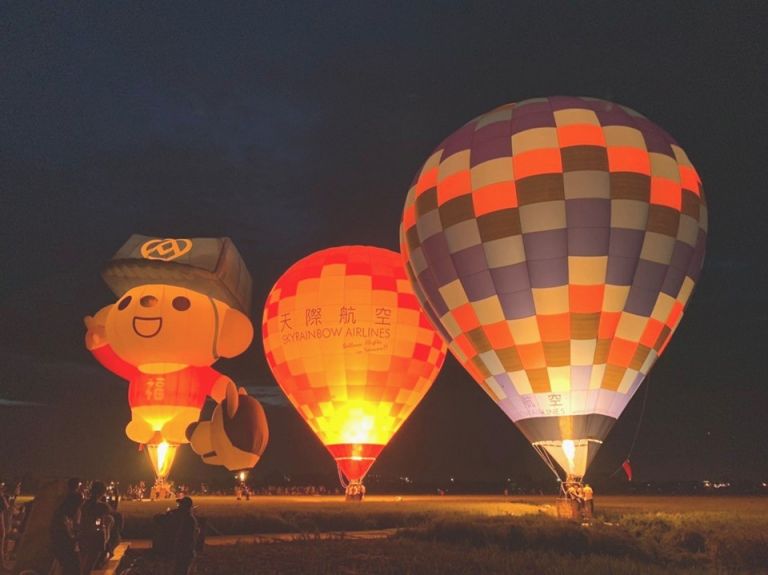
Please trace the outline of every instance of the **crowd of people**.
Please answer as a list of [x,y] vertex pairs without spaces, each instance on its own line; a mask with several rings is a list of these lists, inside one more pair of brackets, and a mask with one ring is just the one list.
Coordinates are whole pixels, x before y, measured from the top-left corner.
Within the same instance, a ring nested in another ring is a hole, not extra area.
[[[170,499],[184,495],[197,496],[203,496],[212,495],[221,496],[232,495],[233,489],[211,489],[206,483],[202,483],[196,488],[186,484],[175,484],[170,481],[160,484],[156,483],[150,486],[142,482],[127,485],[124,491],[119,492],[119,485],[115,484],[115,490],[120,493],[120,498],[137,501],[142,500]],[[245,482],[237,482],[234,488],[235,497],[239,500],[247,500],[254,496],[309,496],[342,495],[340,488],[331,488],[321,485],[297,485],[279,486],[269,485],[256,487]]]
[[107,485],[101,481],[95,481],[87,487],[78,479],[70,479],[67,485],[67,491],[63,500],[54,512],[50,528],[51,551],[60,568],[61,575],[89,575],[92,571],[105,563],[113,554],[115,549],[119,543],[123,524],[122,516],[116,509],[117,498],[110,498]]
[[[114,482],[107,484],[98,480],[86,486],[79,479],[70,479],[65,496],[54,512],[50,527],[51,550],[61,575],[89,575],[93,570],[101,567],[110,559],[119,543],[123,526],[123,517],[116,509],[120,498],[118,485]],[[198,539],[200,535],[192,499],[182,493],[177,496],[177,508],[155,518],[161,532],[157,535],[166,542],[165,551],[173,559],[173,575],[188,575],[194,562]],[[168,486],[161,486],[161,490],[173,493]],[[146,492],[154,496],[156,485]]]

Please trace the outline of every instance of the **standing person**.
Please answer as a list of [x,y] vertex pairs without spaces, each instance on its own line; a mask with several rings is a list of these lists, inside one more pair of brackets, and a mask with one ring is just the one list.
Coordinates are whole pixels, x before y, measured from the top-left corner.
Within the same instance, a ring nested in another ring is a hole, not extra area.
[[78,520],[83,502],[83,496],[79,493],[74,491],[68,493],[62,503],[54,513],[50,529],[51,552],[61,568],[60,575],[81,575],[81,560],[77,542]]
[[173,556],[174,560],[173,575],[188,575],[191,571],[194,561],[196,553],[196,546],[198,535],[198,525],[193,508],[193,501],[189,496],[185,496],[177,501],[178,508],[173,512],[175,516],[171,524],[176,530],[174,541]]
[[589,484],[586,484],[583,489],[584,501],[584,506],[585,516],[590,519],[592,518],[594,509],[593,502],[593,490]]
[[90,575],[91,571],[101,564],[106,558],[108,549],[107,544],[110,539],[113,525],[112,510],[106,502],[106,485],[100,481],[94,481],[91,487],[90,496],[82,506],[81,521],[81,540],[80,538],[82,575]]
[[10,523],[6,521],[10,507],[10,503],[5,491],[5,483],[0,481],[0,566],[4,565],[5,557],[5,545],[6,533],[10,528]]
[[76,493],[83,494],[83,483],[81,479],[76,477],[71,477],[67,482],[67,493]]

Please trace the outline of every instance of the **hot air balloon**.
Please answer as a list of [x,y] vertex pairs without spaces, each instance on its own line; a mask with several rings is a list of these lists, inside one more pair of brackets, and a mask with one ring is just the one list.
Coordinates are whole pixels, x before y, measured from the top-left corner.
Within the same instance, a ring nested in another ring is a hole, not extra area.
[[593,98],[551,97],[504,105],[471,121],[442,142],[418,172],[406,199],[401,229],[401,249],[418,297],[458,360],[523,433],[555,472],[554,461],[570,478],[582,478],[607,434],[665,347],[678,326],[702,267],[708,215],[699,177],[683,149],[661,128],[629,108]]
[[360,483],[374,461],[429,389],[445,360],[445,345],[421,309],[405,273],[400,255],[380,247],[346,246],[327,249],[311,254],[290,267],[276,283],[269,294],[263,316],[263,338],[266,357],[276,379],[290,401],[336,460],[341,480]]
[[[179,444],[188,443],[187,429],[197,422],[207,395],[221,403],[227,393],[237,395],[237,389],[231,380],[210,367],[219,357],[234,357],[246,350],[253,338],[253,327],[247,315],[250,307],[251,278],[235,247],[228,238],[167,239],[133,235],[104,268],[103,277],[119,299],[117,303],[104,307],[93,317],[86,317],[86,346],[103,366],[129,382],[128,395],[132,418],[126,429],[129,439],[147,447],[147,453],[160,483],[169,473]],[[205,453],[212,463],[230,466],[242,461],[228,451],[230,459],[214,453]],[[266,420],[262,417],[252,425],[266,427]],[[203,426],[197,435],[212,428]]]

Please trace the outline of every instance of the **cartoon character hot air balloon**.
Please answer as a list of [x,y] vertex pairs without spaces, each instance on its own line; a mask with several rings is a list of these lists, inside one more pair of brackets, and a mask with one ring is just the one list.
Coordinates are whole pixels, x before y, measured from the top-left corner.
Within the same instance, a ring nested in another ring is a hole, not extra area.
[[630,108],[591,98],[551,97],[505,105],[471,121],[441,143],[420,170],[408,194],[401,229],[401,245],[409,275],[424,306],[449,343],[449,348],[472,376],[515,423],[554,470],[553,460],[572,478],[582,478],[607,434],[665,347],[679,323],[702,266],[708,215],[699,177],[684,151],[666,132]]
[[336,460],[343,484],[342,473],[354,485],[361,481],[379,454],[429,389],[444,361],[445,345],[424,314],[408,280],[399,254],[377,247],[349,246],[326,249],[310,255],[291,266],[275,284],[267,299],[263,317],[263,335],[266,357],[276,379],[288,398]]
[[[219,357],[233,357],[245,351],[253,338],[253,327],[247,315],[250,306],[251,278],[235,247],[228,238],[163,239],[133,235],[104,268],[103,277],[120,300],[105,307],[93,317],[86,317],[86,346],[101,364],[129,382],[128,394],[132,418],[126,429],[128,438],[145,446],[159,481],[168,476],[178,445],[188,443],[187,430],[197,422],[207,395],[219,403],[230,397],[227,421],[235,417],[240,402],[248,406],[245,412],[260,417],[238,416],[237,443],[247,449],[223,449],[232,446],[232,434],[226,442],[221,438],[222,430],[207,423],[195,430],[198,442],[206,445],[203,460],[233,469],[254,465],[266,444],[266,421],[260,406],[253,408],[254,398],[237,402],[239,393],[232,380],[210,367]],[[209,447],[214,443],[223,447],[218,454]],[[201,437],[206,433],[217,438]]]

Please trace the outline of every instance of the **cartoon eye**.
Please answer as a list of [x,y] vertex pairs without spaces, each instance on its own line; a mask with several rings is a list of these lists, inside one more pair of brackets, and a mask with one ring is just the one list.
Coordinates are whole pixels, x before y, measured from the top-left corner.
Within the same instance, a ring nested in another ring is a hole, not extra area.
[[132,300],[132,296],[127,296],[121,300],[118,304],[118,310],[123,310],[128,307]]
[[143,296],[140,300],[140,305],[143,307],[153,307],[158,304],[158,300],[155,296],[149,295]]
[[190,301],[187,297],[179,296],[173,299],[172,304],[175,309],[179,311],[186,311],[191,305]]

